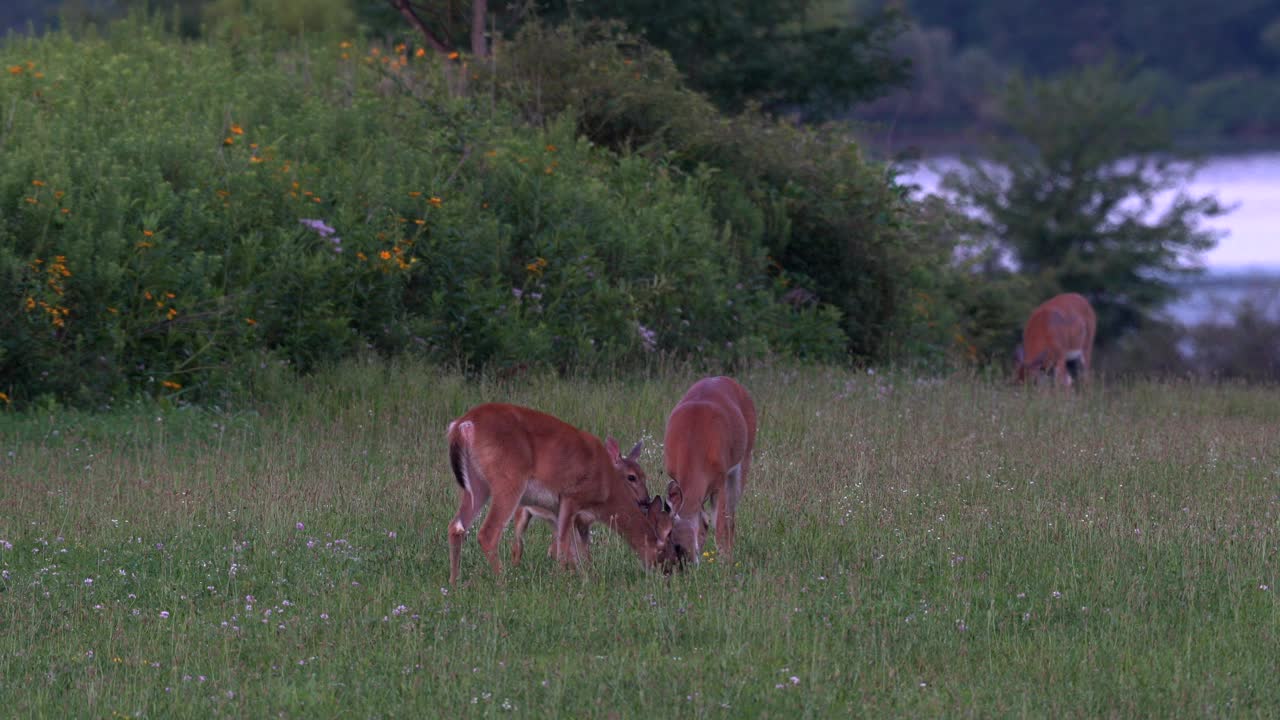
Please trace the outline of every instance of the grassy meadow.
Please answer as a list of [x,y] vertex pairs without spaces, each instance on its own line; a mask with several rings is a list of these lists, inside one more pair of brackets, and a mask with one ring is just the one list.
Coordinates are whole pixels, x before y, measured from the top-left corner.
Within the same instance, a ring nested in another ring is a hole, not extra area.
[[839,370],[768,368],[742,374],[762,413],[758,447],[739,517],[738,553],[731,568],[713,560],[675,577],[645,572],[616,535],[597,525],[593,564],[582,574],[566,572],[547,559],[548,525],[531,527],[524,565],[496,580],[471,534],[464,549],[462,584],[449,589],[445,528],[458,502],[442,439],[446,422],[479,401],[507,400],[545,409],[598,434],[647,441],[642,461],[659,489],[663,419],[693,376],[617,381],[524,378],[517,384],[469,381],[430,366],[366,364],[312,376],[252,412],[141,404],[88,415],[69,411],[0,414],[0,697],[13,717],[521,717],[1274,716],[1280,712],[1280,389],[1176,384],[1098,384],[1081,397],[1022,391],[974,378],[919,379]]

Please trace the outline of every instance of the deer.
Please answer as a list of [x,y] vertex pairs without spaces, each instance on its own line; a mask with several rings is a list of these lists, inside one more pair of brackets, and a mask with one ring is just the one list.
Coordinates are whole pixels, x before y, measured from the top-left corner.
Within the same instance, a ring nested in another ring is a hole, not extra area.
[[459,580],[461,547],[473,520],[491,498],[493,503],[479,530],[477,539],[496,576],[503,574],[498,552],[502,534],[520,508],[534,508],[540,517],[555,517],[554,554],[567,566],[577,566],[579,554],[573,546],[592,522],[603,522],[620,534],[648,569],[668,558],[667,543],[673,525],[670,507],[661,497],[648,498],[645,472],[636,461],[643,445],[639,443],[624,457],[614,437],[604,441],[549,414],[525,407],[491,402],[473,408],[449,424],[446,433],[451,467],[460,489],[459,509],[448,527],[451,585]]
[[1041,373],[1050,373],[1058,386],[1070,387],[1076,379],[1082,379],[1092,364],[1092,350],[1096,328],[1096,316],[1089,302],[1081,294],[1067,293],[1055,296],[1042,304],[1031,313],[1023,332],[1023,342],[1015,349],[1015,383],[1023,383]]
[[[664,437],[664,470],[671,479],[666,488],[673,524],[668,555],[682,565],[690,561],[698,565],[709,528],[714,530],[717,547],[724,563],[732,560],[736,520],[736,510],[743,493],[750,467],[757,429],[757,416],[753,398],[738,382],[728,377],[710,377],[699,380],[690,387],[671,412],[667,420]],[[708,504],[715,509],[711,517],[703,508]]]

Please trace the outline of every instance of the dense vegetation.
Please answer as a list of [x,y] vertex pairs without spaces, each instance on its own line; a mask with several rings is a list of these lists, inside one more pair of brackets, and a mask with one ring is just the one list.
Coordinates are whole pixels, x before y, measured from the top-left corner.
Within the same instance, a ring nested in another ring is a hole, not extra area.
[[141,392],[218,399],[283,366],[305,370],[358,352],[409,353],[470,367],[537,365],[583,370],[649,365],[662,358],[716,365],[775,354],[819,359],[945,356],[954,349],[955,318],[937,314],[942,292],[964,287],[949,278],[947,238],[915,229],[924,221],[887,174],[836,133],[798,129],[752,114],[727,119],[682,85],[667,55],[641,48],[607,27],[551,30],[535,24],[511,41],[503,74],[467,73],[401,45],[244,33],[217,40],[178,40],[154,22],[129,21],[96,38],[56,33],[4,45],[0,97],[11,112],[0,143],[0,286],[7,312],[0,317],[0,386],[10,402],[67,401],[92,404]]
[[[0,100],[9,110],[0,138],[0,335],[0,404],[12,408],[68,402],[88,407],[143,394],[214,403],[253,393],[264,377],[319,367],[357,354],[412,355],[474,371],[521,372],[530,367],[589,373],[687,363],[706,368],[738,367],[768,357],[942,367],[1004,359],[1029,308],[1059,290],[1082,290],[1100,305],[1104,342],[1129,334],[1167,294],[1170,269],[1213,241],[1196,223],[1219,210],[1211,199],[1190,198],[1159,223],[1112,212],[1181,182],[1178,167],[1158,159],[1126,177],[1110,171],[1133,153],[1161,157],[1169,142],[1153,125],[1142,86],[1102,71],[1035,84],[1034,103],[1006,95],[1005,116],[1021,142],[992,154],[1010,173],[973,177],[960,198],[982,209],[990,224],[975,223],[941,201],[912,202],[889,167],[868,160],[844,128],[779,122],[754,109],[729,114],[689,85],[672,56],[608,21],[549,23],[525,16],[500,41],[499,62],[433,50],[411,26],[377,40],[350,30],[359,15],[341,0],[254,2],[246,15],[233,0],[196,5],[204,22],[193,34],[183,12],[11,38],[0,48]],[[1019,274],[988,262],[993,247],[1017,259]],[[884,84],[867,65],[864,89]]]
[[648,441],[641,461],[657,489],[662,422],[691,377],[599,382],[534,378],[511,384],[474,383],[426,364],[355,365],[280,387],[259,415],[190,408],[0,416],[0,694],[13,717],[263,717],[482,716],[559,717],[1100,717],[1275,716],[1280,710],[1280,565],[1277,561],[1280,396],[1275,389],[1169,383],[1115,386],[1071,400],[956,377],[926,381],[837,370],[765,370],[741,374],[762,412],[758,447],[742,504],[732,568],[712,556],[694,571],[670,577],[646,573],[618,536],[598,525],[589,570],[581,577],[560,570],[542,553],[549,541],[545,523],[531,527],[523,565],[497,582],[473,539],[463,547],[463,583],[450,589],[445,528],[458,502],[441,431],[468,405],[498,398],[546,408],[595,432]]

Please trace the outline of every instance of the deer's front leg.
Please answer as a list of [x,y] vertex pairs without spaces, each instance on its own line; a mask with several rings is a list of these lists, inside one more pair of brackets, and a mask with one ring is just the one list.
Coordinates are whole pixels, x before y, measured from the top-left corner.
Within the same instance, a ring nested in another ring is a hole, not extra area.
[[556,523],[555,544],[556,552],[565,566],[572,566],[576,564],[576,549],[574,549],[576,529],[573,521],[577,510],[574,503],[562,497],[560,503]]

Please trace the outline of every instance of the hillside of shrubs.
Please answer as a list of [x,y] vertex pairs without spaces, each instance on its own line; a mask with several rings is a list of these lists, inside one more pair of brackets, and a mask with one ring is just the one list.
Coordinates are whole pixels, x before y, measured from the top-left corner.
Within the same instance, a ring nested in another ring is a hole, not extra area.
[[912,205],[887,168],[867,160],[837,128],[802,129],[752,113],[727,118],[685,87],[669,58],[608,25],[550,27],[534,22],[498,47],[495,64],[439,59],[411,44],[354,37],[227,34],[201,40],[181,39],[159,21],[135,18],[97,32],[8,38],[0,46],[0,352],[0,407],[64,404],[92,407],[151,395],[183,402],[229,402],[253,393],[258,381],[363,355],[415,355],[472,372],[545,371],[587,373],[642,370],[676,362],[716,369],[773,358],[824,361],[942,363],[987,352],[974,341],[1006,326],[1002,297],[989,302],[952,266],[945,215]]

